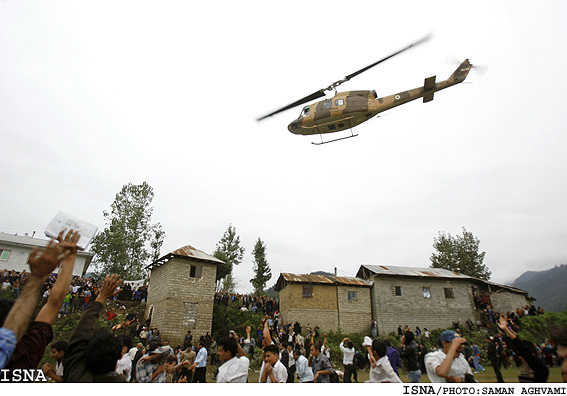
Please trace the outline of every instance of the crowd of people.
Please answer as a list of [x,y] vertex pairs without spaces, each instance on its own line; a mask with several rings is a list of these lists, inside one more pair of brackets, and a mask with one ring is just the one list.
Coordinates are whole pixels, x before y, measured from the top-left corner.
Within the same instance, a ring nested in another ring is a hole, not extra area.
[[216,292],[214,298],[214,305],[223,305],[231,307],[237,307],[244,311],[247,310],[257,313],[263,313],[271,315],[279,310],[279,302],[277,298],[269,298],[265,296],[259,296],[247,294]]
[[[371,322],[371,337],[367,336],[359,349],[346,337],[337,345],[342,357],[342,368],[333,367],[326,333],[321,334],[319,326],[281,321],[277,300],[246,295],[217,293],[214,302],[265,313],[261,326],[254,330],[249,326],[240,335],[233,332],[217,340],[208,333],[195,340],[189,330],[182,344],[173,348],[149,322],[140,323],[134,315],[126,315],[125,320],[109,329],[95,331],[95,324],[104,311],[109,319],[117,313],[105,310],[105,302],[111,299],[142,300],[144,288],[126,287],[116,274],[108,275],[101,282],[73,277],[72,272],[77,252],[78,233],[72,231],[62,232],[41,251],[35,247],[29,258],[30,272],[3,271],[0,285],[10,289],[15,300],[2,300],[0,307],[0,369],[7,369],[4,378],[10,380],[13,369],[37,369],[47,348],[50,344],[52,363],[44,363],[41,370],[45,377],[58,382],[206,382],[207,366],[213,367],[216,382],[248,382],[251,362],[257,349],[262,358],[258,381],[262,383],[357,382],[359,369],[368,366],[370,382],[403,382],[400,373],[402,366],[409,382],[420,382],[422,376],[426,374],[431,382],[476,382],[474,375],[485,372],[481,359],[483,348],[500,382],[504,382],[500,370],[505,369],[513,362],[519,369],[518,382],[547,382],[549,367],[567,361],[567,329],[560,330],[539,346],[520,339],[517,334],[520,316],[542,313],[529,307],[506,314],[494,313],[489,321],[500,331],[487,332],[486,345],[469,344],[461,334],[460,321],[453,322],[453,329],[442,331],[437,344],[429,351],[424,344],[430,345],[431,331],[398,326],[399,348],[392,347],[389,339],[378,339],[376,321]],[[58,317],[69,312],[81,312],[81,317],[68,342],[59,340],[53,343],[53,325]],[[44,300],[35,319],[31,319],[40,297]],[[468,319],[464,324],[474,331],[474,323]],[[53,270],[60,266],[59,276],[52,276]],[[78,299],[73,301],[72,294],[78,295]],[[135,337],[141,341],[134,345]]]
[[[72,276],[69,289],[64,298],[60,314],[65,315],[83,311],[97,293],[102,285],[102,280],[97,280],[94,278],[85,278],[74,275]],[[29,277],[30,273],[26,271],[21,271],[3,269],[0,273],[0,290],[5,290],[11,297],[15,299],[19,297],[20,291],[25,284]],[[120,293],[113,298],[124,301],[146,302],[147,297],[147,284],[135,285],[139,282],[123,282]],[[57,280],[58,273],[51,273],[47,278],[42,287],[40,292],[41,298],[41,304],[46,304],[53,287]]]

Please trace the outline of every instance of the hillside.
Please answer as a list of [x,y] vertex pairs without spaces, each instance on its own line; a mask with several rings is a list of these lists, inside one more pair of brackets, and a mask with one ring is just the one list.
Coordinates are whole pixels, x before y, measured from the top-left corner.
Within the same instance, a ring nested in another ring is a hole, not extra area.
[[530,296],[536,298],[535,305],[540,306],[546,311],[560,312],[566,310],[567,304],[567,296],[564,292],[567,281],[567,265],[562,265],[543,271],[529,271],[523,274],[514,281],[511,286],[519,288],[528,292]]

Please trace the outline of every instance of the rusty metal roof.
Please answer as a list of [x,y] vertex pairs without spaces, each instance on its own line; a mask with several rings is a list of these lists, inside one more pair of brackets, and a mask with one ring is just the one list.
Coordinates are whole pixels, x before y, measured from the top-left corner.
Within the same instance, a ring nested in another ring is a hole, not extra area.
[[189,245],[185,246],[177,249],[172,252],[172,254],[180,256],[216,262],[224,264],[225,263],[221,260],[204,252]]
[[147,266],[146,268],[158,267],[168,262],[176,256],[186,257],[198,260],[221,264],[225,263],[221,260],[189,245],[186,245],[171,252],[152,263]]
[[281,273],[276,285],[276,290],[280,290],[284,287],[284,283],[313,283],[335,285],[347,285],[367,287],[371,287],[372,282],[360,278],[319,275],[292,274],[290,273]]

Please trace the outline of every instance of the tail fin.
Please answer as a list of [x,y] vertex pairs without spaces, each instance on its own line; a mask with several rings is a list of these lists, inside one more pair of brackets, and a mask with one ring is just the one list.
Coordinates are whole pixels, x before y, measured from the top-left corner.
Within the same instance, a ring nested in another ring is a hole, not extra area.
[[459,66],[455,71],[449,78],[448,80],[455,83],[459,83],[465,80],[473,66],[470,62],[469,59],[465,59]]
[[424,82],[424,90],[423,103],[425,103],[433,100],[436,86],[435,79],[436,81],[436,76],[431,76],[433,77],[426,78]]

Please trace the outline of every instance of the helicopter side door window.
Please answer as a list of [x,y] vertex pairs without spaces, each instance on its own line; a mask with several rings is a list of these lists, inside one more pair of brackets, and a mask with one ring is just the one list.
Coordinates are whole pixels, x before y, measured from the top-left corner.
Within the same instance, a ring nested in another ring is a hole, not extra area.
[[328,109],[332,107],[332,100],[327,100],[329,101],[324,101],[323,104],[323,109]]
[[302,111],[300,116],[303,117],[309,116],[310,112],[310,110],[309,106],[305,106],[307,107],[304,107]]
[[344,105],[344,100],[342,99],[337,99],[339,100],[335,100],[335,106],[340,106]]

